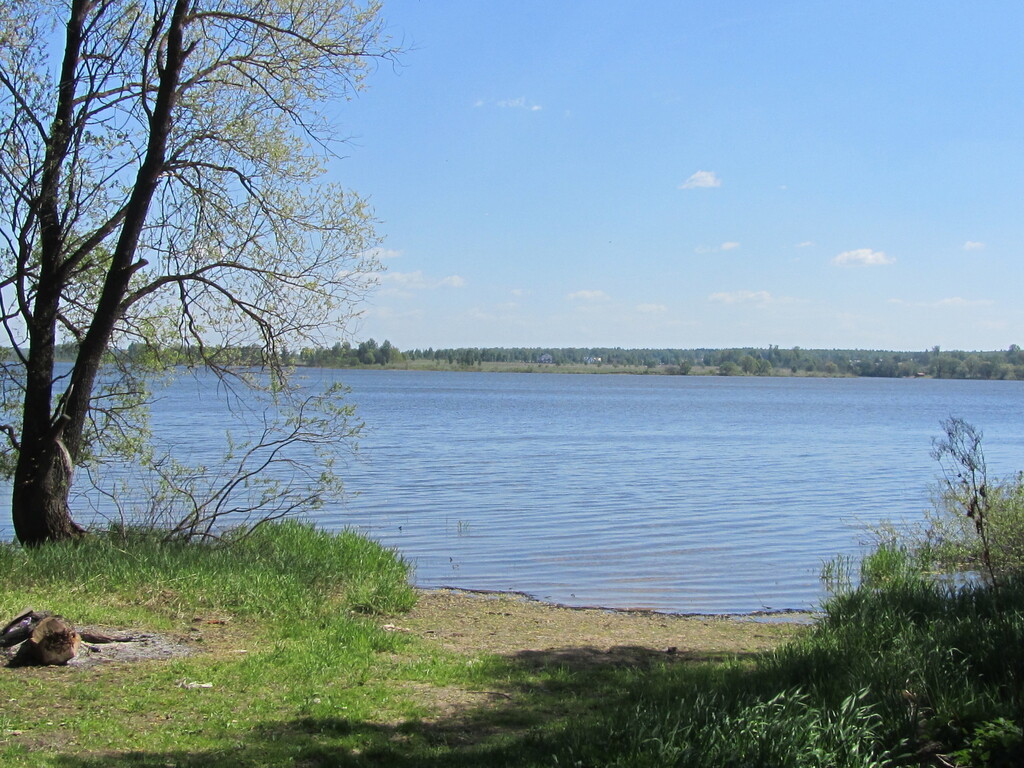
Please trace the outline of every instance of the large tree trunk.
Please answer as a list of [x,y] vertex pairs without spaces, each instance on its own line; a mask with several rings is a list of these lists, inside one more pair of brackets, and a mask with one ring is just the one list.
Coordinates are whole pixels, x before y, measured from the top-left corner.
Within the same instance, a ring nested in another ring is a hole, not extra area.
[[79,537],[84,533],[83,529],[73,521],[68,503],[68,497],[71,486],[71,476],[65,454],[54,438],[49,447],[35,440],[27,446],[23,443],[16,467],[12,492],[12,513],[15,535],[23,545],[34,546],[50,541],[56,541]]
[[71,144],[73,113],[82,40],[82,30],[90,5],[86,0],[73,0],[66,29],[65,47],[51,136],[46,149],[38,198],[33,204],[39,228],[39,277],[31,313],[26,317],[29,340],[28,354],[25,360],[25,393],[23,402],[22,429],[12,491],[12,515],[16,536],[23,544],[34,546],[50,540],[61,540],[80,535],[83,530],[71,520],[68,503],[73,466],[63,442],[66,422],[63,411],[53,412],[54,366],[57,322],[67,271],[63,262],[66,234],[60,211],[61,170]]
[[130,198],[120,217],[121,229],[90,325],[79,341],[79,355],[65,390],[58,403],[53,402],[56,329],[65,287],[74,264],[65,260],[66,234],[59,214],[58,195],[61,165],[69,151],[76,88],[80,83],[82,25],[94,5],[86,0],[73,0],[68,24],[59,93],[51,140],[47,148],[38,207],[41,249],[38,288],[28,326],[29,338],[22,431],[12,493],[12,516],[18,540],[29,546],[76,537],[84,532],[71,518],[68,501],[74,467],[81,455],[83,431],[99,366],[124,307],[123,303],[133,273],[146,263],[136,260],[136,249],[164,164],[167,140],[173,121],[173,112],[182,67],[190,49],[184,46],[183,36],[191,0],[175,0],[159,70],[159,83],[149,112],[149,138]]

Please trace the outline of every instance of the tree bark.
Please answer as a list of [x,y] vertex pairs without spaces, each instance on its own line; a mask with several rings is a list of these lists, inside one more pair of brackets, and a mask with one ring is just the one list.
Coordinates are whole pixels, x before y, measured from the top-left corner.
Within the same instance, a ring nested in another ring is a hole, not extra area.
[[[68,503],[68,495],[71,487],[70,478],[62,459],[54,455],[60,451],[41,451],[35,460],[19,460],[12,490],[12,515],[16,538],[25,546],[36,546],[48,541],[66,540],[83,536],[84,530],[72,519]],[[21,456],[27,455],[23,449]]]
[[148,142],[123,218],[120,232],[91,323],[82,338],[69,383],[55,407],[53,400],[54,362],[57,320],[71,262],[65,261],[65,237],[57,211],[57,191],[60,181],[60,164],[69,151],[71,110],[78,82],[83,21],[91,6],[86,0],[74,0],[69,17],[58,102],[44,168],[37,213],[41,236],[40,273],[38,288],[28,325],[29,337],[22,430],[12,492],[12,514],[17,540],[28,546],[78,537],[85,532],[72,519],[68,502],[74,467],[82,451],[82,438],[96,377],[116,324],[124,312],[123,302],[132,276],[144,263],[135,260],[139,241],[165,162],[167,140],[171,129],[181,71],[190,50],[185,44],[183,34],[188,17],[189,0],[176,0],[168,27],[163,65],[159,67],[159,82],[149,116]]

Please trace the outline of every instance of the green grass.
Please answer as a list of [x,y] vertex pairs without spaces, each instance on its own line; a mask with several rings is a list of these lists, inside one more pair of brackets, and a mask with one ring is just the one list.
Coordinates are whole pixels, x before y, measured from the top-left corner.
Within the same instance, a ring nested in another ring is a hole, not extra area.
[[13,615],[27,605],[59,611],[76,622],[130,625],[185,635],[208,652],[171,660],[92,668],[0,669],[0,764],[92,768],[103,766],[401,766],[867,766],[941,764],[1005,766],[1022,764],[1024,712],[1024,583],[1011,580],[996,594],[982,586],[959,588],[925,577],[897,551],[882,552],[861,567],[873,577],[829,600],[820,622],[775,652],[714,662],[657,661],[628,668],[593,657],[587,664],[513,656],[459,655],[410,635],[384,631],[385,617],[408,609],[414,598],[404,565],[393,554],[353,534],[330,535],[302,525],[270,525],[236,546],[160,545],[147,538],[94,538],[77,544],[26,551],[14,546],[0,546],[0,616]]
[[169,620],[202,611],[226,611],[241,617],[276,618],[320,613],[325,600],[338,611],[355,610],[394,612],[410,608],[415,596],[407,582],[408,568],[390,552],[350,531],[335,536],[297,523],[258,528],[253,535],[225,546],[161,542],[146,534],[95,536],[81,542],[72,542],[29,550],[13,546],[0,546],[0,573],[10,574],[0,607],[7,612],[44,594],[48,609],[74,616],[80,623],[122,621],[141,615],[157,615]]

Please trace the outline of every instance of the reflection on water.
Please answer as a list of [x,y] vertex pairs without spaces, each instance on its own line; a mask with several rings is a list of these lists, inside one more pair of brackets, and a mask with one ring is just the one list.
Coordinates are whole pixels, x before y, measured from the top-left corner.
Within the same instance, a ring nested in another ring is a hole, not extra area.
[[1021,464],[1024,426],[1015,407],[1022,388],[1018,382],[682,378],[675,377],[380,373],[357,371],[346,376],[363,415],[375,427],[364,443],[363,461],[349,468],[349,488],[360,494],[324,518],[331,524],[353,523],[400,550],[416,564],[418,584],[523,591],[543,599],[575,604],[685,612],[744,612],[812,607],[822,596],[817,574],[824,560],[859,549],[866,526],[886,518],[918,517],[926,506],[935,468],[928,454],[940,420],[955,412],[987,429],[991,465],[1009,472]]
[[[866,527],[883,519],[917,518],[925,507],[936,469],[928,454],[941,419],[957,414],[984,429],[991,471],[1005,475],[1024,466],[1024,427],[1019,408],[1022,383],[907,380],[532,375],[382,371],[310,371],[308,378],[337,377],[352,387],[351,397],[367,427],[358,456],[342,467],[350,497],[318,515],[318,522],[332,528],[355,526],[399,550],[415,565],[418,585],[518,591],[565,604],[712,613],[811,608],[821,598],[817,574],[824,559],[858,550]],[[157,406],[153,429],[193,461],[222,450],[223,406],[206,382],[188,380],[171,388]]]

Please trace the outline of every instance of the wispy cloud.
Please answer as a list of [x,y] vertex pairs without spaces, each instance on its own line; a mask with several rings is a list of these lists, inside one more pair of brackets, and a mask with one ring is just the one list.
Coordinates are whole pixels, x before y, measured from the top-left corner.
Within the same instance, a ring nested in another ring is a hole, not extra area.
[[972,308],[991,306],[995,303],[991,300],[985,299],[971,300],[956,296],[929,302],[920,301],[916,302],[908,301],[900,299],[890,299],[888,303],[899,305],[913,307],[935,309],[949,309]]
[[581,290],[568,294],[567,299],[574,301],[588,301],[603,300],[610,297],[602,290]]
[[636,305],[635,309],[638,313],[645,314],[658,314],[667,312],[668,308],[663,304],[645,303],[643,304]]
[[713,303],[734,304],[767,304],[774,300],[771,294],[766,291],[758,291],[741,290],[732,292],[720,292],[714,293],[708,296],[708,301]]
[[397,258],[403,255],[403,251],[379,247],[375,247],[363,252],[363,256],[381,261]]
[[963,246],[963,250],[968,251],[974,251],[981,250],[985,248],[985,243],[977,241],[966,241]]
[[804,242],[797,243],[796,247],[801,248],[811,247],[816,244],[812,241],[802,241]]
[[412,272],[386,272],[381,277],[381,281],[401,290],[429,290],[444,287],[462,288],[466,283],[465,279],[457,275],[453,275],[440,278],[429,277],[420,271]]
[[407,309],[397,310],[392,307],[384,306],[370,307],[365,310],[366,316],[384,320],[395,321],[413,321],[418,322],[424,319],[425,314],[422,309]]
[[726,241],[717,246],[699,246],[695,249],[695,253],[702,254],[723,252],[737,249],[742,245],[738,242],[732,241]]
[[[540,111],[544,108],[541,105],[529,102],[525,97],[510,99],[502,99],[495,102],[496,106],[503,109],[519,109],[529,111]],[[479,100],[474,105],[478,107],[485,106],[487,102]]]
[[867,248],[859,249],[842,252],[832,259],[833,264],[841,266],[876,266],[893,264],[895,260],[882,251],[877,251]]
[[722,182],[715,172],[711,171],[699,170],[694,173],[684,182],[679,187],[679,189],[716,188],[721,186]]

